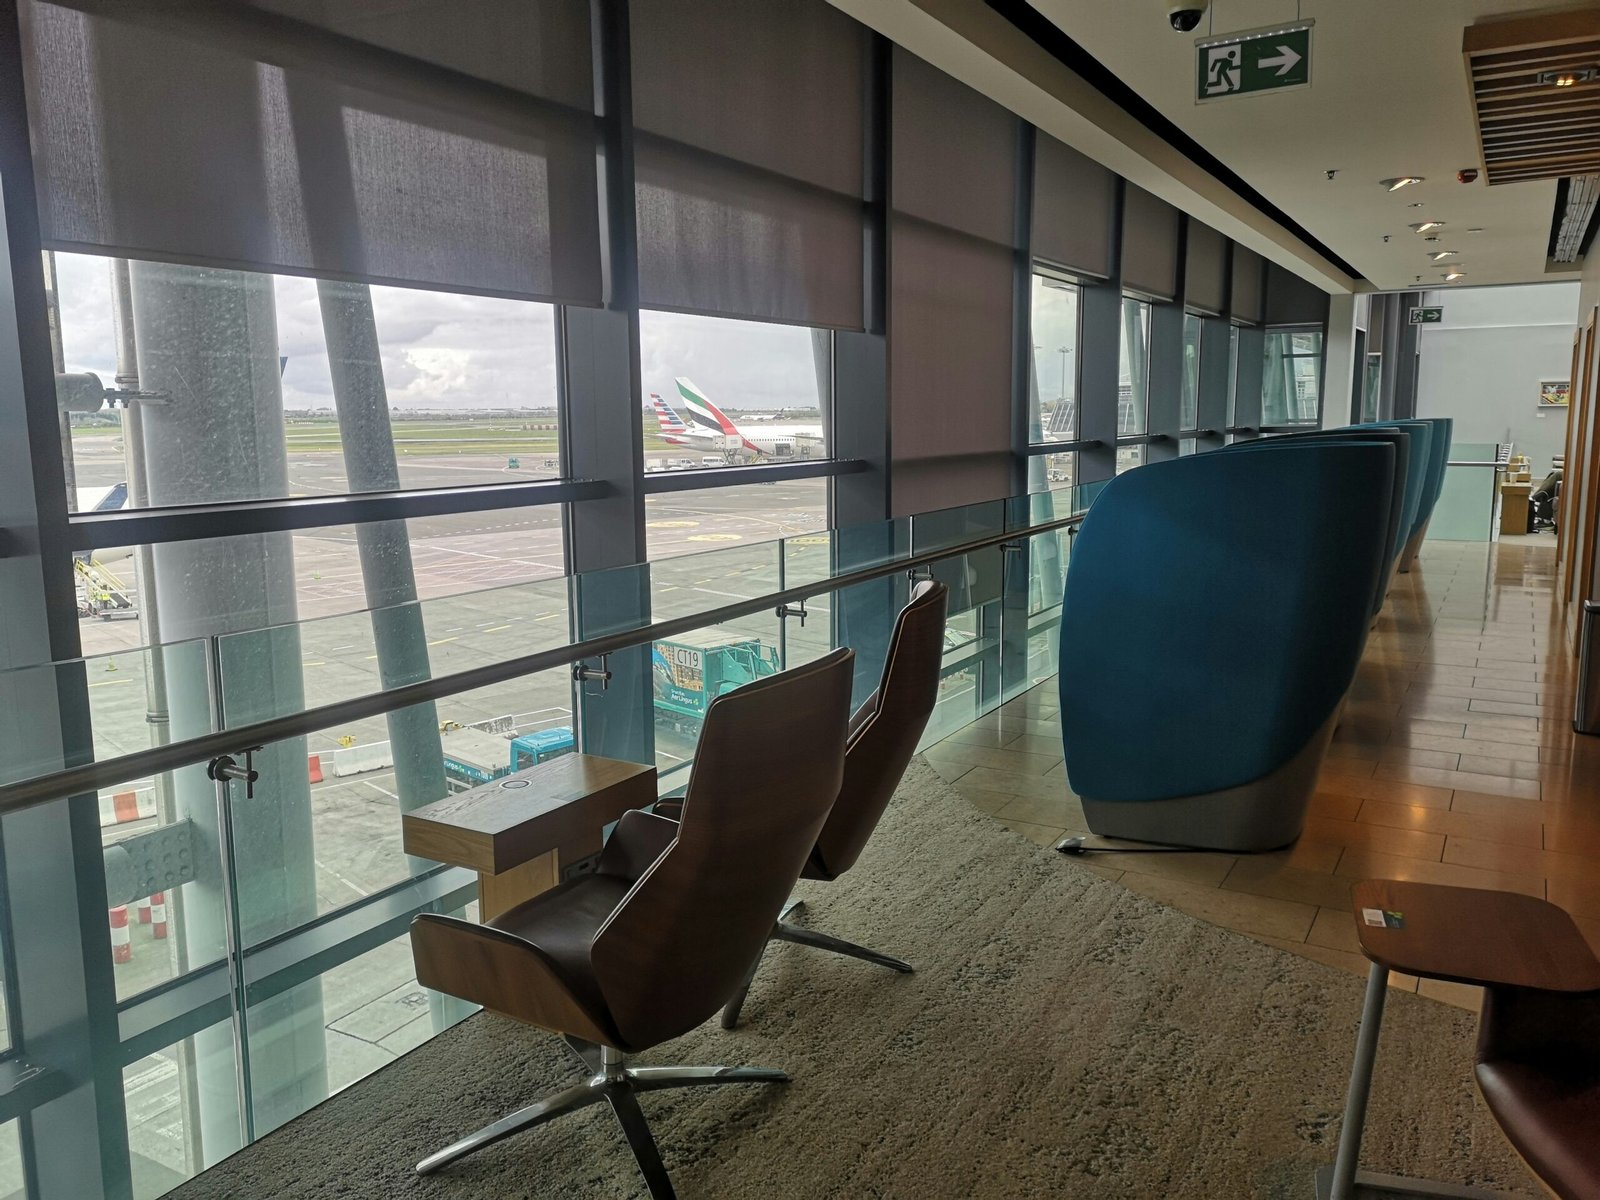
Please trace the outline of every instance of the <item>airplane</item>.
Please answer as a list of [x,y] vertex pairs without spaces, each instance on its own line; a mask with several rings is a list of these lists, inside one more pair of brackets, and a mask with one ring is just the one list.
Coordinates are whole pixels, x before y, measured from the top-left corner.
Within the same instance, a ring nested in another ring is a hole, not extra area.
[[716,407],[692,381],[685,377],[677,377],[674,381],[691,419],[686,424],[659,394],[651,393],[650,397],[663,440],[672,445],[719,452],[726,463],[735,464],[777,460],[814,459],[827,457],[822,425],[766,425],[760,430],[747,433]]

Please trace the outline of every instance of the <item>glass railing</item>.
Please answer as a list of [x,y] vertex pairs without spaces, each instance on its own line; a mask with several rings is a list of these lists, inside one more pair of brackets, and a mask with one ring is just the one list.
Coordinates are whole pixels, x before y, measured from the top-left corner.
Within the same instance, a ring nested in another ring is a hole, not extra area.
[[1427,534],[1428,540],[1486,542],[1494,537],[1500,473],[1510,446],[1496,443],[1457,443],[1452,445],[1443,485],[1429,524]]
[[[941,687],[924,741],[936,740],[1053,674],[1062,582],[1074,522],[1103,483],[589,573],[0,673],[12,731],[39,735],[7,738],[0,766],[0,809],[68,794],[98,814],[104,876],[79,894],[106,896],[106,939],[123,1077],[122,1105],[108,1104],[139,1200],[167,1190],[462,1019],[471,1009],[416,984],[405,931],[418,912],[475,913],[476,878],[468,871],[408,857],[401,846],[401,813],[550,755],[577,749],[656,764],[662,794],[685,786],[708,702],[718,693],[851,644],[858,651],[857,700],[876,686],[894,616],[917,576],[934,575],[952,588]],[[255,784],[209,778],[207,757],[250,748]],[[607,660],[587,659],[596,676],[575,680],[571,660],[609,638]],[[101,773],[95,788],[78,787],[69,766]],[[420,683],[437,693],[396,706]],[[59,730],[77,726],[80,742],[64,746]]]

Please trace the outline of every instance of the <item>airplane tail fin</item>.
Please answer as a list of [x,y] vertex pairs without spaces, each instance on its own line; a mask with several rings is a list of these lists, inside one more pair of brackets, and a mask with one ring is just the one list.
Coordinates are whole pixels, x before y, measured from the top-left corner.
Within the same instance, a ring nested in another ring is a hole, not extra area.
[[689,431],[686,425],[658,394],[652,393],[650,397],[652,410],[655,414],[662,438],[670,444],[679,445],[686,444],[685,436]]
[[710,432],[732,436],[742,436],[736,425],[712,403],[696,385],[686,377],[679,377],[674,380],[692,420],[698,425]]

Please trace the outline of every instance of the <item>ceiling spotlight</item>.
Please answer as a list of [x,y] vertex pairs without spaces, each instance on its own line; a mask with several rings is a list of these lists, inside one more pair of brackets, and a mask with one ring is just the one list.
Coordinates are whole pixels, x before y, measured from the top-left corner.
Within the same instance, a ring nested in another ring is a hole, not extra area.
[[1600,77],[1600,71],[1593,67],[1575,69],[1546,71],[1536,77],[1539,84],[1561,88],[1568,88],[1580,83],[1592,82]]
[[1437,262],[1455,255],[1459,252],[1452,250],[1439,250],[1430,253],[1428,256],[1432,261]]
[[1434,220],[1428,220],[1411,224],[1408,226],[1412,231],[1420,234],[1444,226],[1445,222]]
[[1380,185],[1386,188],[1390,193],[1407,186],[1424,182],[1424,177],[1403,176],[1390,178],[1379,181]]
[[1443,276],[1444,281],[1451,282],[1458,280],[1465,277],[1465,272],[1458,269],[1451,271]]
[[1408,203],[1407,207],[1414,208],[1420,208],[1425,206],[1423,202],[1413,202],[1409,204]]
[[1466,231],[1467,233],[1472,234],[1480,233],[1485,230],[1481,227],[1469,227]]

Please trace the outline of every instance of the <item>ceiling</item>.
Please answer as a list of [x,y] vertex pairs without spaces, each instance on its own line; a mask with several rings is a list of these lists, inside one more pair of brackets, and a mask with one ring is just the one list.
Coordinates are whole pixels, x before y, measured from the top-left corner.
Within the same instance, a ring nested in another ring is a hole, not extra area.
[[[1548,0],[1216,0],[1194,34],[1180,34],[1169,29],[1164,0],[1032,0],[1032,5],[1160,112],[1381,290],[1440,285],[1446,264],[1466,272],[1461,286],[1574,278],[1571,273],[1546,274],[1546,255],[1557,186],[1554,180],[1459,184],[1457,170],[1481,166],[1473,109],[1462,53],[1463,28],[1481,18],[1551,10]],[[1293,21],[1297,12],[1314,21],[1310,87],[1195,103],[1195,42],[1199,37]],[[1427,243],[1407,226],[1425,219],[1446,221],[1437,243]],[[1426,181],[1388,193],[1377,181],[1406,174]],[[1444,265],[1428,261],[1427,250],[1458,250]]]

